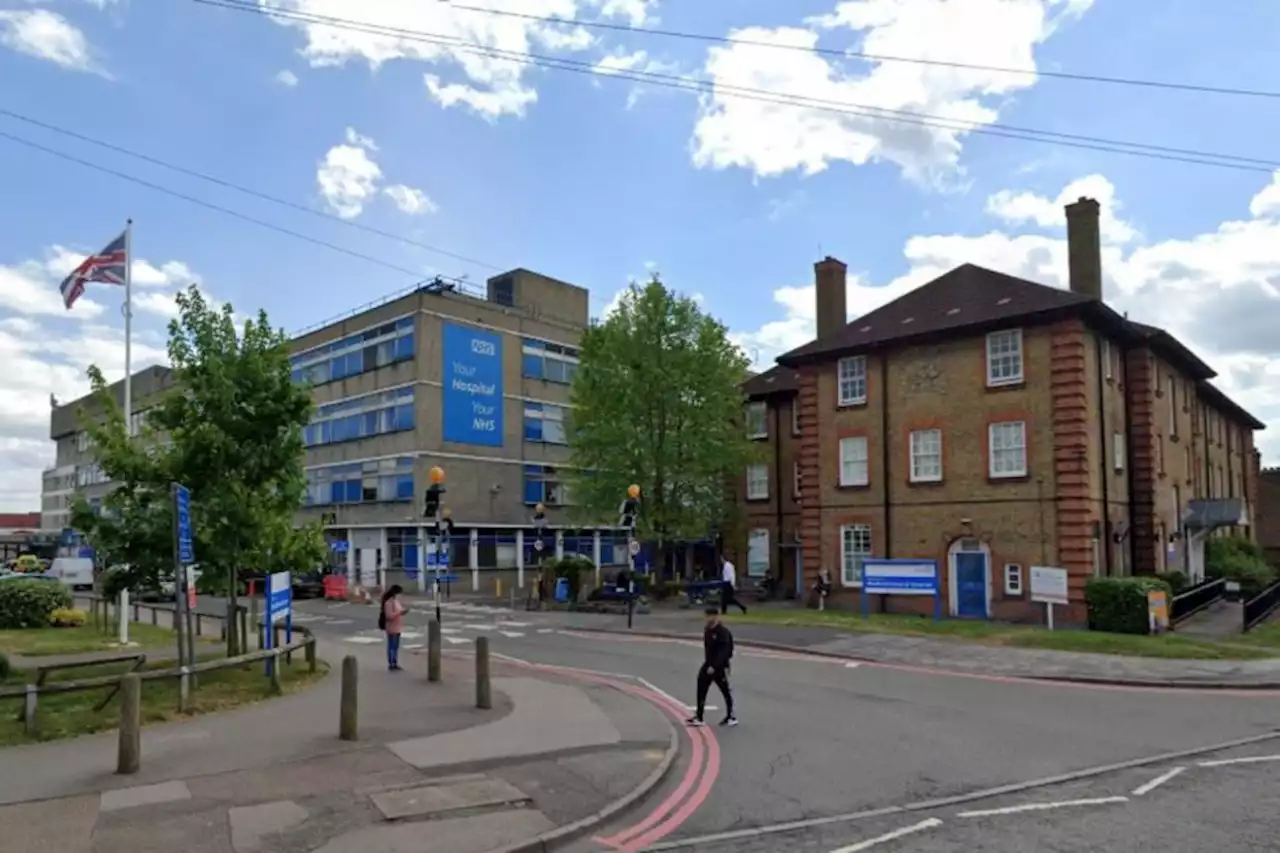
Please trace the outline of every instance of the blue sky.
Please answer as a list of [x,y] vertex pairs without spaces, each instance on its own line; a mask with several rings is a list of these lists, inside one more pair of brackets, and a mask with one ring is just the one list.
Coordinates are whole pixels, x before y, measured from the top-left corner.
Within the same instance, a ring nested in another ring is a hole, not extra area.
[[[597,314],[627,282],[655,267],[672,286],[700,295],[761,364],[812,335],[811,263],[828,253],[850,264],[850,313],[865,311],[959,263],[971,260],[1051,284],[1065,284],[1060,202],[1090,193],[1106,204],[1108,299],[1136,317],[1171,327],[1221,371],[1223,388],[1280,428],[1280,339],[1266,334],[1280,316],[1280,189],[1267,171],[1235,171],[931,128],[729,97],[723,86],[737,86],[960,119],[1277,160],[1278,100],[1173,91],[889,62],[842,61],[812,52],[705,43],[451,10],[437,0],[263,0],[290,13],[326,15],[607,67],[631,67],[715,83],[719,95],[704,96],[612,78],[490,61],[416,40],[327,28],[179,0],[0,0],[0,108],[481,261],[461,261],[233,192],[0,115],[0,130],[420,274],[466,275],[479,284],[497,268],[526,267],[591,288]],[[38,508],[39,468],[48,462],[47,394],[79,394],[87,362],[120,370],[118,293],[99,285],[69,314],[58,303],[56,283],[81,254],[100,248],[133,216],[139,288],[138,360],[159,358],[173,289],[194,278],[242,312],[265,308],[275,324],[297,330],[414,283],[415,276],[316,246],[0,138],[0,183],[7,225],[0,233],[0,356],[21,367],[0,378],[0,469],[14,485],[0,487],[0,510]],[[478,6],[805,46],[1056,71],[1280,91],[1273,51],[1280,7],[1265,0],[1167,0],[1155,19],[1147,4],[1112,0],[881,0],[706,3],[665,0],[471,0]]]

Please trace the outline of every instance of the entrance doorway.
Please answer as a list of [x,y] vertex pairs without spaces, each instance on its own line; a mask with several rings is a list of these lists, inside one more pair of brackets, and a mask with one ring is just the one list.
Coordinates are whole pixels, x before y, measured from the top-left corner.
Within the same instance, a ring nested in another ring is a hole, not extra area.
[[954,541],[948,551],[949,577],[949,602],[951,615],[960,618],[985,619],[990,618],[991,606],[991,559],[989,547],[978,539],[970,537],[964,537]]

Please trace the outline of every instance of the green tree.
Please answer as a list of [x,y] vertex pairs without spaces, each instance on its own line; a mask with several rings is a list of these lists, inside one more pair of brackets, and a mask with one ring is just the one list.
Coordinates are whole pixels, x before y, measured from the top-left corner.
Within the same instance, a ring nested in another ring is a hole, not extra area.
[[190,488],[196,557],[202,571],[201,586],[227,595],[229,654],[244,648],[233,617],[240,568],[312,569],[322,561],[324,545],[318,526],[294,530],[291,522],[305,495],[302,430],[312,415],[310,390],[293,382],[285,334],[271,327],[264,311],[237,330],[230,304],[215,309],[194,286],[177,296],[179,316],[169,324],[168,354],[175,373],[176,388],[149,411],[141,437],[128,438],[122,412],[108,393],[101,372],[91,367],[90,375],[104,419],[85,418],[104,474],[118,485],[104,500],[102,514],[94,515],[81,501],[74,516],[84,533],[115,560],[136,562],[142,575],[166,573],[172,564],[171,482]]
[[733,486],[755,454],[742,425],[743,396],[739,386],[747,377],[748,362],[741,350],[728,340],[726,327],[700,310],[695,301],[671,291],[655,276],[646,286],[632,285],[613,314],[584,333],[580,349],[580,364],[572,386],[573,411],[569,431],[573,467],[569,492],[581,520],[614,522],[629,483],[641,486],[640,536],[655,542],[657,564],[661,567],[667,542],[708,536],[722,528],[733,512]]

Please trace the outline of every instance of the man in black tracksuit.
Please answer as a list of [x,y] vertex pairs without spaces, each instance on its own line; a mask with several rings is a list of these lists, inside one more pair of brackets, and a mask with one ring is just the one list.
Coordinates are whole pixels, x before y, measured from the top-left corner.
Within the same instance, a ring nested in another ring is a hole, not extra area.
[[734,703],[728,679],[731,659],[733,652],[733,637],[730,631],[720,620],[717,607],[706,607],[707,620],[704,635],[704,660],[697,677],[697,701],[696,714],[688,720],[689,726],[704,726],[705,700],[711,684],[715,683],[724,697],[726,705],[726,716],[721,722],[721,726],[735,726],[739,723],[734,713]]

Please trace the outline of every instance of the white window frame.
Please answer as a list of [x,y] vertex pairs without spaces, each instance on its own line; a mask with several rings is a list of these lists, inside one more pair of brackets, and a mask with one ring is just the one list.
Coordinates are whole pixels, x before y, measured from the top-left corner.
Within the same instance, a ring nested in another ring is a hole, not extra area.
[[1108,380],[1113,378],[1111,343],[1107,338],[1101,338],[1101,358],[1103,362],[1104,372],[1104,378]]
[[1114,471],[1117,473],[1124,472],[1127,460],[1127,452],[1124,433],[1120,431],[1113,432],[1113,458]]
[[1021,597],[1023,594],[1023,570],[1021,564],[1013,563],[1009,563],[1004,565],[1004,588],[1006,596],[1012,596]]
[[[914,430],[909,433],[909,454],[910,460],[909,481],[913,483],[932,483],[941,482],[944,476],[943,463],[943,442],[942,429],[932,429]],[[925,447],[925,442],[936,439],[936,447]],[[935,459],[937,464],[923,464],[933,462]]]
[[[987,387],[997,387],[1023,383],[1025,377],[1023,338],[1022,330],[1018,328],[989,333],[986,338],[986,369]],[[1016,373],[1008,372],[1016,364]],[[1001,369],[998,376],[996,369],[998,365]]]
[[[746,563],[747,576],[755,578],[767,576],[770,566],[770,552],[769,531],[766,527],[749,530]],[[760,566],[759,560],[753,561],[752,557],[761,551],[763,552],[763,567],[757,570],[753,570],[753,566]]]
[[769,500],[769,487],[768,466],[763,463],[755,463],[747,466],[746,475],[746,494],[747,500]]
[[803,482],[801,464],[798,461],[793,463],[793,497],[799,501],[802,493],[802,486]]
[[87,452],[92,445],[90,434],[86,431],[81,431],[77,433],[77,449],[81,452]]
[[792,417],[791,428],[793,436],[801,436],[800,407],[800,402],[797,396],[793,401],[791,409],[792,413]]
[[1176,394],[1176,381],[1174,375],[1170,374],[1166,378],[1166,394],[1169,400],[1169,433],[1170,437],[1174,437],[1178,436],[1177,421]]
[[[1004,479],[1026,477],[1028,472],[1026,421],[1003,421],[988,424],[988,447],[989,475],[990,479]],[[1021,464],[1019,468],[997,467],[998,453],[1009,453],[1021,450]],[[997,447],[997,435],[1012,438],[1015,428],[1020,444],[1011,443],[1006,446]]]
[[747,403],[745,414],[747,434],[748,439],[764,439],[768,437],[768,414],[767,403],[760,401]]
[[840,439],[838,448],[839,476],[839,486],[844,487],[856,487],[869,485],[869,443],[866,436],[851,436]]
[[841,580],[843,587],[860,588],[862,584],[862,562],[873,555],[873,543],[871,526],[866,524],[849,524],[840,526],[840,552]]
[[839,359],[837,366],[837,377],[838,405],[845,406],[865,404],[867,400],[867,367],[866,356],[858,355]]
[[1172,532],[1176,534],[1181,532],[1181,488],[1179,484],[1175,483],[1172,488],[1171,500],[1173,508],[1172,527]]

